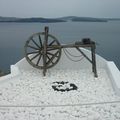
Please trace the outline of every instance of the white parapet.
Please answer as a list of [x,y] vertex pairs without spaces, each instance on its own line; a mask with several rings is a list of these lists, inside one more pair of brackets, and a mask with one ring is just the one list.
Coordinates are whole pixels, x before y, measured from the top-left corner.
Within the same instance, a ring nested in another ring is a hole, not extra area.
[[11,74],[12,76],[16,76],[16,75],[20,74],[20,72],[19,68],[15,65],[11,65],[10,68],[11,66]]
[[[87,68],[91,69],[92,67],[91,63],[86,59],[84,57],[81,61],[77,62],[74,62],[68,59],[65,54],[63,50],[62,49],[62,54],[60,60],[52,69],[76,69],[74,70],[79,69],[89,69]],[[34,68],[29,64],[25,58],[24,58],[15,64],[19,69],[20,70],[29,70]],[[97,68],[104,68],[106,64],[107,61],[102,57],[96,54],[96,60]],[[74,48],[67,48],[68,51],[73,55],[77,56],[81,56],[80,52],[78,51]],[[91,51],[87,50],[88,49],[81,48],[81,49],[88,57],[89,58],[91,59]],[[70,59],[77,60],[82,59],[78,57],[73,57]]]
[[14,77],[20,75],[20,73],[19,68],[15,65],[11,65],[10,68],[10,74],[0,77],[0,81],[3,81],[1,82],[5,81],[9,80],[9,79]]
[[108,74],[112,83],[113,87],[114,90],[116,94],[120,96],[120,72],[118,68],[116,66],[114,62],[110,61],[111,62],[107,62]]

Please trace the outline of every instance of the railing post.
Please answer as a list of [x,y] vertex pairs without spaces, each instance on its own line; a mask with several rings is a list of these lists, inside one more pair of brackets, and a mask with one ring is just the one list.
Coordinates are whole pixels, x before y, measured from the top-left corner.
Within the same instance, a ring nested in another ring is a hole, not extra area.
[[96,61],[95,48],[96,50],[95,42],[92,41],[91,45],[92,43],[91,50],[92,62],[92,71],[94,72],[94,76],[97,77],[98,77],[97,72],[96,65]]
[[43,75],[45,76],[46,75],[47,67],[46,65],[48,64],[46,64],[47,60],[46,53],[47,52],[47,48],[48,36],[49,29],[46,25],[45,30],[45,36],[43,46]]

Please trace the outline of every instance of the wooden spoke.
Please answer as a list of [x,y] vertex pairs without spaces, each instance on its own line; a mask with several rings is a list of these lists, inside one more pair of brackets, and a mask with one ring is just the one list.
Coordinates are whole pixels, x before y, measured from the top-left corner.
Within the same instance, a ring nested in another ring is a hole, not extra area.
[[40,50],[39,49],[30,45],[26,46],[28,47],[36,50]]
[[57,41],[53,40],[48,46],[50,46],[55,42]]
[[36,64],[38,66],[39,63],[42,56],[41,53],[39,57],[39,58]]
[[41,48],[43,46],[42,43],[41,36],[39,34],[39,40]]
[[33,40],[35,39],[31,39],[34,44],[39,48],[41,47]]
[[[55,55],[49,52],[46,53],[52,56],[53,56]],[[54,56],[57,57],[59,56]]]
[[29,60],[31,61],[37,57],[38,55],[39,57],[39,53],[37,54],[33,57]]
[[27,53],[27,55],[34,54],[34,53],[38,53],[40,51],[35,51]]
[[53,65],[55,63],[52,61],[51,60],[49,56],[47,54],[47,58],[50,59],[48,60],[52,62]]
[[59,52],[58,50],[47,63],[48,66],[52,60],[53,62],[53,60],[57,55]]
[[60,49],[58,48],[47,48],[47,51],[58,50]]
[[55,54],[53,54],[49,52],[46,53],[53,56]]

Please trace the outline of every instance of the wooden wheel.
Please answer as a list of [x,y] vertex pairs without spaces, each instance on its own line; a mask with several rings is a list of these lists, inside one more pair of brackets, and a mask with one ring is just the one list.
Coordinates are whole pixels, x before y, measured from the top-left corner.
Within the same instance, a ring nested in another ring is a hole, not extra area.
[[[43,33],[36,33],[34,34],[30,37],[29,38],[26,42],[25,45],[25,55],[26,59],[30,65],[31,64],[33,67],[41,69],[45,69],[50,68],[57,64],[61,56],[61,49],[62,48],[58,47],[55,48],[51,46],[60,46],[60,44],[57,39],[53,36],[49,34],[47,34],[47,40],[45,43],[45,39],[46,35],[45,32],[41,32]],[[45,62],[44,60],[45,57]]]

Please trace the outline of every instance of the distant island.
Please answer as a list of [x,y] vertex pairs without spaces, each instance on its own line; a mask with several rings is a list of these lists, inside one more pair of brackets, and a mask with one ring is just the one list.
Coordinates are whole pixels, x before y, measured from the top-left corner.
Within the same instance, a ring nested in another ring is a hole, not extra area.
[[47,18],[37,17],[27,18],[23,18],[9,17],[4,17],[0,16],[0,22],[22,22],[20,23],[25,22],[35,22],[46,23],[50,23],[65,22],[69,22],[67,21],[76,22],[106,22],[116,20],[120,20],[119,18],[99,18],[85,17],[70,16],[69,16],[57,18]]

